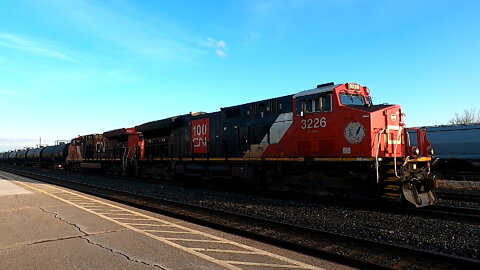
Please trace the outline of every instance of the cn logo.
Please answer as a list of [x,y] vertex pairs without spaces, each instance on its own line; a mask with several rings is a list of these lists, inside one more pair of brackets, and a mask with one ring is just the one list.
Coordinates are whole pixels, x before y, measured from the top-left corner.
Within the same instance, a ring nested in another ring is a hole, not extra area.
[[208,153],[208,143],[210,135],[209,121],[209,117],[204,119],[200,119],[192,120],[191,124],[192,130],[191,129],[192,152],[196,154]]

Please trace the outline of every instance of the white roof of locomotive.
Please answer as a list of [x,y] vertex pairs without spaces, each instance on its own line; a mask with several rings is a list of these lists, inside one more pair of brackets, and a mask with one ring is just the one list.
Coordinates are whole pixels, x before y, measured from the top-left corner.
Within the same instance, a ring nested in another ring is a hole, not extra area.
[[293,96],[293,98],[297,98],[300,97],[313,95],[328,92],[332,92],[335,88],[339,86],[341,84],[336,84],[334,85],[328,85],[320,87],[315,88],[310,90],[305,90],[298,93]]

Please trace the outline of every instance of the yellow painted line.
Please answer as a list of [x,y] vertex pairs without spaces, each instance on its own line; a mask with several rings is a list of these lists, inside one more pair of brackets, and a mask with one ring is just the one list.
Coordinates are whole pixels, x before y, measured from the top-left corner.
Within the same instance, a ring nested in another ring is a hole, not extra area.
[[275,264],[259,263],[251,262],[235,261],[227,261],[227,263],[232,264],[238,265],[257,266],[269,267],[276,268],[285,268],[292,269],[297,268],[295,269],[299,269],[302,268],[298,266],[286,265]]
[[[313,269],[324,270],[323,268],[318,267],[304,263],[276,254],[240,243],[225,239],[214,235],[199,231],[157,218],[153,217],[131,210],[92,198],[79,194],[60,188],[52,186],[47,187],[88,200],[116,209],[120,209],[126,212],[128,212],[143,218],[140,220],[147,220],[159,222],[166,225],[183,230],[212,239],[207,241],[228,244],[254,252],[259,255],[272,258],[289,263],[291,268]],[[177,243],[173,242],[175,238],[169,238],[161,237],[134,227],[118,220],[99,213],[60,197],[47,191],[43,190],[22,182],[15,181],[16,183],[52,197],[104,219],[112,222],[143,235],[191,254],[206,260],[212,263],[220,265],[228,269],[242,269],[225,261],[211,257],[191,248],[183,246]],[[187,240],[179,238],[178,241],[201,241],[191,239]]]
[[314,158],[314,161],[333,162],[348,162],[365,161],[374,161],[374,158],[358,157],[353,157],[351,158]]
[[126,220],[141,221],[147,221],[151,219],[140,219],[134,215],[132,215],[132,218],[120,217],[111,217],[112,219],[119,220]]
[[191,232],[181,231],[176,231],[160,230],[156,230],[144,229],[143,231],[149,232],[164,233],[181,234],[192,234]]
[[[168,227],[171,225],[161,224],[154,224],[138,223],[125,223],[123,224],[130,225],[139,226],[143,226],[160,227]],[[149,230],[145,230],[143,231],[147,231]]]
[[106,212],[102,213],[99,212],[99,214],[106,215],[121,216],[135,216],[129,213],[110,213]]
[[304,161],[304,160],[303,156],[302,158],[264,158],[265,161],[295,161],[299,162]]
[[227,253],[242,254],[246,254],[253,255],[257,253],[252,251],[236,250],[231,250],[213,249],[195,248],[193,248],[194,250],[206,252],[210,252]]
[[[304,157],[284,158],[262,158],[254,157],[256,158],[244,157],[237,158],[235,157],[217,157],[213,158],[195,157],[194,158],[190,157],[187,157],[183,158],[154,158],[151,160],[158,161],[183,161],[187,162],[198,161],[222,161],[226,162],[243,161],[281,161],[300,162],[304,161]],[[141,159],[141,161],[148,161],[151,159]]]
[[[175,243],[166,239],[135,228],[129,225],[127,225],[114,219],[108,217],[104,215],[101,215],[93,211],[71,202],[60,197],[43,190],[39,189],[23,183],[18,183],[37,191],[57,199],[71,205],[84,210],[98,216],[102,218],[110,221],[146,236],[157,240],[166,244],[177,248],[186,252],[197,256],[201,258],[211,262],[225,267],[229,269],[240,270],[241,268],[231,265],[222,261],[192,250],[188,248]],[[80,197],[91,200],[98,201],[94,199],[90,198],[77,194]],[[68,191],[52,187],[52,188],[60,190],[69,193],[73,193]],[[99,201],[98,202],[103,204],[110,205],[110,204]],[[117,206],[111,205],[112,207],[121,208]],[[144,214],[138,213],[140,215]]]
[[212,243],[216,243],[229,244],[229,242],[228,240],[224,241],[220,240],[214,240],[196,239],[180,238],[176,238],[166,237],[164,239],[172,241],[178,241],[195,242],[199,242]]
[[[303,162],[305,159],[305,157],[283,158],[247,158],[249,157],[241,158],[232,158],[234,157],[227,158],[223,157],[219,158],[194,158],[188,157],[186,158],[154,158],[151,160],[158,161],[183,161],[187,162],[198,161],[222,161],[226,162],[243,161],[274,161],[297,162]],[[368,157],[353,157],[351,158],[314,158],[313,161],[334,162],[344,162],[365,161],[374,161],[374,158]],[[148,161],[151,159],[141,159],[141,161]]]
[[409,159],[408,162],[423,162],[430,161],[433,159],[430,157],[419,157],[421,158]]
[[87,208],[92,211],[93,211],[99,212],[105,210],[105,208],[89,208],[91,207]]
[[88,210],[96,211],[100,211],[105,210],[106,207],[105,206],[101,207],[96,207],[86,206],[84,207],[90,209]]

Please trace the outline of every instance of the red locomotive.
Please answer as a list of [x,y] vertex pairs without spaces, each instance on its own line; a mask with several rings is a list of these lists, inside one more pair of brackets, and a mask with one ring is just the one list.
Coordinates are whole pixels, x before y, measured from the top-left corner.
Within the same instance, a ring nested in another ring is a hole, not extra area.
[[149,177],[170,179],[176,176],[193,176],[205,178],[220,178],[251,182],[264,187],[299,191],[316,194],[338,194],[354,196],[382,197],[393,200],[406,200],[418,207],[435,204],[437,199],[432,190],[436,183],[430,172],[430,163],[433,152],[424,130],[405,127],[404,116],[399,105],[373,105],[368,88],[355,83],[338,84],[328,83],[296,94],[224,108],[214,113],[192,113],[146,123],[135,127],[80,137],[72,140],[66,160],[66,168],[101,168],[115,174],[134,173]]

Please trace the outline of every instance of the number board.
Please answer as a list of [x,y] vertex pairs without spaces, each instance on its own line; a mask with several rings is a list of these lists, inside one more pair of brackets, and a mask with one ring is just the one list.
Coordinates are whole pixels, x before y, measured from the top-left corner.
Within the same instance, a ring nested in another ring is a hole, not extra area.
[[193,150],[194,155],[195,154],[204,154],[208,152],[208,142],[210,135],[209,118],[202,118],[204,119],[200,119],[192,120],[191,123],[191,138]]

